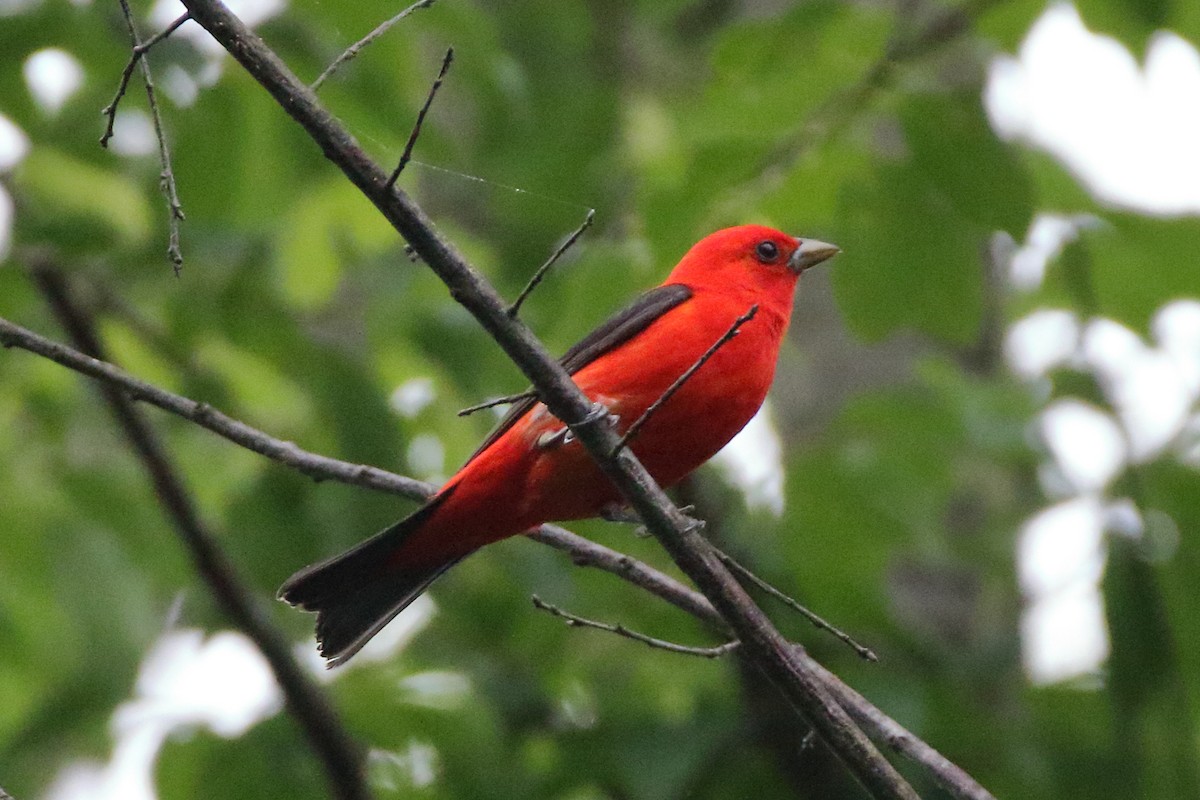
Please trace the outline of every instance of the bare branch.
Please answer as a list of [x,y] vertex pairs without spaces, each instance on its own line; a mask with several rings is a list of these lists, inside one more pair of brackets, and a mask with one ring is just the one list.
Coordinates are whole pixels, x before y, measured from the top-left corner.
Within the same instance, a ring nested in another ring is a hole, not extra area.
[[[155,45],[169,36],[184,23],[191,18],[186,12],[171,23],[162,31],[143,43],[135,44],[132,48],[130,57],[125,66],[115,94],[112,100],[101,112],[107,119],[105,131],[99,141],[102,147],[107,148],[108,144],[114,133],[115,118],[117,109],[127,90],[134,69],[149,50]],[[127,23],[131,22],[127,17]]]
[[453,48],[448,48],[438,74],[430,89],[425,101],[419,112],[400,159],[396,167],[390,176],[385,188],[389,190],[393,187],[406,165],[411,159],[412,153],[421,131],[424,120],[444,79],[453,60],[454,53]]
[[853,718],[877,740],[885,744],[895,752],[924,767],[940,787],[956,800],[997,800],[994,796],[976,781],[964,770],[888,716],[823,666],[807,657],[811,661],[815,672],[821,676]]
[[532,391],[528,390],[527,391],[515,394],[494,398],[462,409],[457,412],[457,416],[464,417],[485,409],[508,404],[535,397],[536,393]]
[[713,647],[695,647],[682,645],[643,634],[629,629],[620,624],[610,624],[584,618],[570,613],[554,605],[547,603],[536,594],[531,596],[532,604],[536,608],[547,612],[566,621],[567,625],[573,627],[585,627],[609,632],[647,645],[653,648],[675,653],[710,658],[716,658],[724,656],[737,649],[741,643],[735,640]]
[[130,400],[146,402],[191,421],[245,448],[292,467],[316,480],[331,479],[410,497],[423,498],[433,491],[426,484],[365,465],[350,464],[305,451],[291,442],[279,440],[224,414],[207,404],[177,395],[135,378],[114,365],[91,357],[0,318],[0,344],[6,347],[18,347],[47,358],[63,366],[119,388]]
[[831,634],[851,648],[863,659],[873,662],[879,662],[878,656],[870,649],[860,644],[839,628],[833,625],[772,585],[761,578],[727,554],[712,546],[722,563],[737,573],[802,615],[815,627]]
[[632,440],[651,417],[672,396],[724,345],[734,338],[742,325],[753,319],[759,309],[756,303],[735,320],[728,330],[694,363],[667,388],[634,422],[619,439],[611,452],[613,457]]
[[155,89],[146,54],[153,46],[167,37],[191,18],[189,12],[176,19],[165,29],[145,43],[140,41],[129,5],[128,0],[119,0],[130,37],[132,47],[131,56],[124,69],[115,97],[102,112],[107,118],[106,129],[100,140],[100,144],[106,147],[113,134],[117,108],[126,91],[135,65],[140,65],[157,141],[162,169],[160,175],[160,187],[167,201],[168,211],[169,242],[167,253],[177,278],[183,263],[180,241],[179,223],[185,219],[178,193],[169,150],[165,137]]
[[[111,383],[101,382],[100,389],[123,432],[146,469],[158,497],[200,575],[227,616],[261,650],[285,696],[286,703],[324,767],[334,796],[346,800],[366,800],[370,799],[358,746],[352,741],[326,697],[293,657],[289,642],[277,630],[242,577],[220,547],[215,536],[205,526],[165,449],[150,425],[128,397]],[[44,264],[33,269],[35,280],[59,320],[77,346],[99,358],[104,354],[92,321],[75,305],[62,274]]]
[[360,51],[380,37],[396,24],[415,11],[432,5],[436,0],[420,0],[379,25],[365,37],[349,47],[322,72],[309,88],[315,93],[329,77],[345,63],[356,57]]
[[580,237],[592,224],[595,216],[595,209],[589,209],[584,221],[555,251],[547,260],[534,274],[515,300],[506,311],[509,317],[515,318],[518,314],[521,307],[528,297],[542,281],[548,272],[558,260]]
[[[202,403],[173,394],[132,377],[113,366],[46,339],[0,317],[0,346],[21,348],[113,386],[135,400],[140,400],[184,417],[237,444],[292,467],[317,480],[329,479],[417,500],[427,499],[437,488],[431,484],[363,465],[351,464],[311,453],[232,419]],[[724,633],[730,632],[727,624],[706,597],[673,578],[628,555],[605,547],[555,525],[544,525],[527,535],[530,539],[568,554],[577,566],[595,568],[614,575],[657,596]],[[985,790],[955,790],[976,785],[966,773],[896,723],[812,659],[800,648],[795,657],[808,661],[840,703],[877,740],[886,742],[900,753],[925,767],[958,800],[994,800]]]

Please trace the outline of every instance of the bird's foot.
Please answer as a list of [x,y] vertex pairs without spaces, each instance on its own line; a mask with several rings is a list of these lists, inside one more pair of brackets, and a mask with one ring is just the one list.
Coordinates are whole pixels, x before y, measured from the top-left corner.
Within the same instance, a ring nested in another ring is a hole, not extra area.
[[[537,449],[552,449],[570,444],[576,440],[576,436],[569,427],[565,426],[554,430],[542,433],[534,442]],[[605,404],[596,401],[586,417],[577,424],[586,425],[603,419],[610,428],[616,428],[620,421],[619,415],[611,413]]]

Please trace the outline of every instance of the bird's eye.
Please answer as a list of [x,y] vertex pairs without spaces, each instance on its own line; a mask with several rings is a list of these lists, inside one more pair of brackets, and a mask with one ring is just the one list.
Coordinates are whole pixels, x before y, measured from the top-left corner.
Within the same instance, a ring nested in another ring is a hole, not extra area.
[[757,244],[755,248],[755,254],[757,259],[763,263],[771,263],[777,260],[779,256],[779,248],[775,243],[769,240],[765,240]]

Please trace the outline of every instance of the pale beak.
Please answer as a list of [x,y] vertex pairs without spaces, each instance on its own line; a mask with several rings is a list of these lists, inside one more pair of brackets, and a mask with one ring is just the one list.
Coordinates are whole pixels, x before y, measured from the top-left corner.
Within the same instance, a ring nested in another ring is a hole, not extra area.
[[797,239],[799,246],[793,253],[788,262],[789,268],[797,274],[830,258],[840,252],[840,248],[835,245],[812,239]]

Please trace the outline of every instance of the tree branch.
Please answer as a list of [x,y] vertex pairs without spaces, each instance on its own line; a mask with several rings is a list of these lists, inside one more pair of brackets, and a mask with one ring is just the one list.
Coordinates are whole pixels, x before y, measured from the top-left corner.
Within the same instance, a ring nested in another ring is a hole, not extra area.
[[167,202],[168,210],[169,243],[167,253],[177,278],[180,272],[183,261],[180,243],[180,224],[185,218],[178,195],[169,149],[167,145],[155,89],[146,54],[152,45],[165,38],[190,18],[190,14],[186,14],[175,20],[160,34],[143,45],[137,32],[128,0],[119,0],[132,45],[132,56],[125,69],[114,100],[102,111],[108,118],[106,131],[99,142],[105,147],[112,133],[117,106],[126,89],[134,63],[138,64],[141,69],[158,146],[161,165],[160,187]]
[[474,405],[461,409],[457,412],[457,416],[464,417],[485,409],[508,404],[535,397],[536,393],[532,391],[525,391],[520,393],[493,398]]
[[311,90],[315,93],[331,75],[345,63],[357,56],[360,51],[380,37],[396,24],[416,10],[431,6],[436,0],[420,0],[379,25],[365,37],[349,47],[323,71],[311,85]]
[[511,317],[516,317],[519,313],[521,307],[530,295],[542,281],[548,272],[567,250],[571,248],[584,232],[592,225],[595,214],[595,209],[589,209],[584,221],[551,255],[533,275],[514,301],[508,308],[506,313]]
[[649,636],[627,628],[620,624],[611,624],[589,619],[572,614],[552,604],[547,603],[535,594],[530,598],[534,607],[564,620],[568,626],[590,628],[607,632],[642,643],[650,647],[678,654],[689,655],[707,658],[718,658],[728,654],[738,648],[740,644],[736,639],[714,647],[699,647],[687,646]]
[[642,427],[665,402],[672,396],[723,346],[735,337],[741,326],[755,317],[759,306],[755,304],[733,322],[729,329],[719,338],[640,415],[619,439],[612,453],[614,455],[636,436]]
[[[186,12],[171,23],[162,31],[143,43],[136,43],[136,32],[131,26],[131,34],[135,42],[131,50],[131,55],[124,68],[116,91],[112,100],[101,112],[106,118],[106,128],[99,141],[100,145],[106,148],[114,133],[115,117],[120,102],[126,93],[134,69],[151,48],[169,36],[191,17]],[[132,26],[132,20],[127,17],[127,25]]]
[[860,644],[849,635],[807,608],[793,598],[782,592],[722,551],[714,547],[721,561],[735,572],[803,616],[816,628],[831,634],[852,649],[864,660],[878,662],[878,656],[870,649]]
[[[21,348],[114,387],[132,400],[148,403],[196,423],[234,443],[293,468],[317,480],[332,480],[418,500],[425,500],[437,489],[434,485],[372,467],[344,462],[302,450],[293,443],[275,439],[202,403],[176,395],[136,379],[116,367],[59,344],[0,318],[0,346]],[[727,635],[731,630],[706,597],[673,578],[628,555],[605,547],[555,525],[544,525],[527,535],[530,539],[568,554],[575,565],[603,570],[655,595]],[[964,772],[902,727],[800,650],[796,657],[807,660],[839,701],[875,740],[885,742],[905,756],[924,766],[957,800],[995,800]],[[957,791],[952,787],[973,787],[977,789]]]
[[453,61],[454,53],[453,48],[448,48],[438,74],[429,91],[423,105],[420,110],[398,163],[388,179],[385,187],[389,190],[393,187],[402,172],[411,159],[412,153],[421,131],[425,118],[446,75]]
[[[351,739],[322,692],[292,656],[290,644],[273,626],[268,616],[204,523],[156,434],[127,395],[111,382],[100,382],[100,390],[127,439],[147,471],[156,494],[188,552],[198,572],[229,619],[254,642],[269,663],[290,710],[325,769],[332,795],[343,800],[370,800],[358,746]],[[34,278],[58,319],[77,346],[99,358],[104,354],[92,321],[74,303],[62,274],[44,264],[33,269]]]

